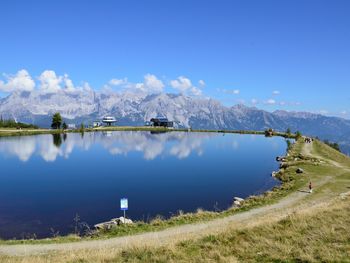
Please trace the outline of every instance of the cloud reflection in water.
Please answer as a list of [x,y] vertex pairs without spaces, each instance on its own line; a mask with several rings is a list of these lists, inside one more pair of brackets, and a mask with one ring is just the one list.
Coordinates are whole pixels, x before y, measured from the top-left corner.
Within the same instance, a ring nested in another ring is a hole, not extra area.
[[79,134],[73,133],[68,133],[64,141],[63,135],[44,135],[2,138],[0,141],[0,152],[6,156],[17,156],[21,161],[26,162],[34,155],[39,155],[44,160],[48,162],[54,162],[58,157],[69,158],[75,148],[88,151],[93,144],[99,144],[112,155],[126,155],[132,152],[141,152],[145,160],[152,160],[163,155],[171,155],[181,159],[187,158],[192,152],[196,152],[200,156],[203,152],[202,145],[204,140],[216,135],[209,133],[198,133],[176,132],[159,133],[153,134],[149,132],[127,131],[121,132],[101,132],[85,133],[83,137]]

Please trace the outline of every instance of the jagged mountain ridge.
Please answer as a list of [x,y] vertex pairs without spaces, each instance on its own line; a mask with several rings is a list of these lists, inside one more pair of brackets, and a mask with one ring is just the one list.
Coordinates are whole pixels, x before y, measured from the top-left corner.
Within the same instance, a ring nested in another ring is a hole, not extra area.
[[58,111],[70,123],[90,122],[106,115],[112,115],[116,117],[120,125],[140,125],[155,116],[162,115],[176,122],[182,127],[191,127],[201,129],[239,129],[260,130],[271,128],[282,131],[290,127],[294,131],[299,130],[304,133],[339,142],[343,145],[349,145],[350,125],[350,120],[304,112],[293,112],[281,111],[269,112],[252,107],[241,105],[236,105],[232,107],[226,107],[216,100],[205,98],[196,98],[178,94],[168,94],[164,93],[158,94],[133,93],[129,92],[118,93],[110,91],[103,91],[97,92],[91,89],[85,89],[72,92],[63,90],[53,93],[44,93],[38,89],[32,92],[15,92],[0,100],[0,114],[5,118],[15,118],[20,121],[36,124],[42,126],[49,126],[53,113]]

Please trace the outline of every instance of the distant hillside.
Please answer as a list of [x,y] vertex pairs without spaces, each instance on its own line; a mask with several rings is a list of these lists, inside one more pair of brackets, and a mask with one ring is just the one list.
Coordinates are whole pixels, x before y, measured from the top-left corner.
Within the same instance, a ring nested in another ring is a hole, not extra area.
[[87,90],[77,90],[73,92],[62,90],[55,93],[47,93],[37,90],[30,92],[16,92],[0,100],[0,114],[5,118],[16,119],[23,122],[30,123],[49,128],[52,114],[57,111],[61,113],[68,123],[88,123],[107,115],[112,115],[116,117],[119,125],[141,125],[154,116],[163,115],[177,123],[181,127],[191,127],[201,129],[237,129],[262,130],[269,128],[283,131],[290,127],[292,131],[300,130],[302,133],[315,136],[332,141],[336,141],[340,143],[343,151],[350,152],[350,120],[303,112],[296,112],[276,111],[272,113],[252,107],[247,107],[243,105],[236,105],[232,107],[226,107],[216,100],[190,97],[178,94],[156,94],[150,95],[139,93],[96,92],[91,89]]
[[38,126],[32,124],[28,124],[20,122],[16,122],[15,120],[4,120],[1,116],[0,121],[0,128],[25,128],[38,129]]

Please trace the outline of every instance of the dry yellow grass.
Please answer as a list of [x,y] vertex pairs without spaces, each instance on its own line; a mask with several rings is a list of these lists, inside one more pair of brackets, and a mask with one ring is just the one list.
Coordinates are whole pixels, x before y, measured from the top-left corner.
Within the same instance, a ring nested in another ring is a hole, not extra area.
[[174,240],[171,244],[147,247],[147,244],[139,244],[127,250],[120,250],[116,248],[102,248],[90,250],[83,250],[26,257],[0,257],[1,262],[26,262],[30,263],[53,262],[238,262],[350,262],[350,201],[347,197],[342,199],[338,198],[332,201],[318,205],[309,209],[303,209],[276,222],[267,223],[268,218],[263,218],[254,223],[238,229],[234,226],[228,228],[223,232],[216,233],[197,239],[190,239],[183,241]]
[[[228,224],[223,224],[215,228],[207,229],[201,233],[196,233],[185,235],[174,235],[165,242],[159,240],[141,241],[137,240],[120,249],[116,246],[108,247],[98,247],[82,250],[67,250],[59,252],[51,252],[44,255],[29,255],[25,257],[18,257],[0,256],[0,262],[133,262],[272,262],[350,262],[350,199],[343,194],[341,199],[338,195],[350,191],[350,162],[348,158],[321,143],[317,142],[304,153],[327,161],[323,164],[301,164],[306,171],[301,186],[303,191],[310,177],[315,184],[315,192],[311,195],[299,192],[292,193],[296,196],[305,195],[300,199],[299,197],[285,207],[287,203],[283,203],[283,209],[264,209],[264,213],[254,214],[240,221],[232,221]],[[294,150],[300,152],[305,145],[301,144]],[[291,200],[289,196],[286,200]]]

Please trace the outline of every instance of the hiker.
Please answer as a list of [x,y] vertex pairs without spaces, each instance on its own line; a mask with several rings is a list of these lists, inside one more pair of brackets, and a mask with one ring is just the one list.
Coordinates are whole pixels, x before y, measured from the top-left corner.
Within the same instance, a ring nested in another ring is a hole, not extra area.
[[311,139],[307,137],[305,139],[305,143],[311,143]]
[[312,193],[313,189],[312,188],[312,184],[310,180],[309,187],[309,193]]

